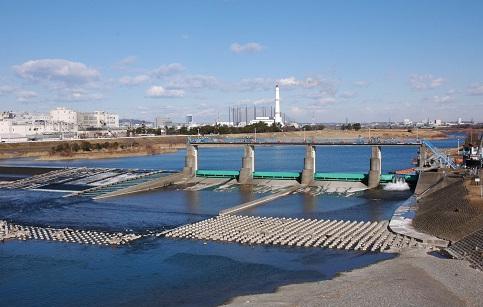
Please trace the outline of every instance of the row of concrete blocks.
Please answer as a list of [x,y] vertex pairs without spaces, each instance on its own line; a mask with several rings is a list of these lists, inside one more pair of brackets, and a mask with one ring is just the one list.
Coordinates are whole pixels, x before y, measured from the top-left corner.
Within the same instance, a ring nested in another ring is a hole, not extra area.
[[308,247],[324,247],[351,250],[375,251],[396,250],[406,247],[415,246],[419,243],[408,237],[390,232],[387,227],[388,221],[361,222],[353,221],[285,218],[261,217],[230,215],[221,215],[216,217],[192,224],[179,227],[173,230],[164,233],[165,237],[234,242],[245,244],[257,244]]
[[[76,174],[74,175],[80,176],[79,173],[87,170],[87,168],[72,168],[56,170],[26,178],[17,180],[6,184],[2,186],[2,188],[11,189],[33,189],[38,187],[44,185],[55,182],[56,178],[62,178],[66,176],[70,176]],[[99,172],[98,170],[92,170],[95,172]]]
[[123,245],[131,242],[141,237],[140,235],[131,234],[99,232],[93,231],[75,230],[66,228],[62,229],[49,228],[29,226],[25,226],[8,223],[5,221],[0,221],[0,242],[8,239],[29,240],[45,240],[83,244],[100,245]]

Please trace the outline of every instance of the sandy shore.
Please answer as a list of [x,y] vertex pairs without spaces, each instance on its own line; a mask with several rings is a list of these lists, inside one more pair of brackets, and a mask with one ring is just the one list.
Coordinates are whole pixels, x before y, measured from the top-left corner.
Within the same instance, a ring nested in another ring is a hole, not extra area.
[[385,261],[360,269],[345,273],[331,280],[312,283],[298,284],[283,286],[274,293],[236,297],[227,305],[234,306],[385,306],[483,306],[483,273],[470,267],[466,261],[439,258],[427,254],[427,249],[405,250],[401,255],[393,259]]

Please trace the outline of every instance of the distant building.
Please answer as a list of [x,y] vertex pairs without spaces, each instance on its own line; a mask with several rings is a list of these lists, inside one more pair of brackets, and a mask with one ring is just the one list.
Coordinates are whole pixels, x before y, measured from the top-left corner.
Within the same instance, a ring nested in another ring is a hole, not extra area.
[[167,127],[169,128],[174,126],[174,124],[170,118],[162,117],[156,117],[155,122],[155,128],[162,128]]
[[53,122],[60,122],[69,124],[73,124],[77,125],[77,112],[61,107],[50,111],[50,117]]
[[93,112],[79,112],[77,116],[77,121],[79,129],[96,128],[119,128],[119,115],[110,113],[103,111],[95,111]]
[[189,114],[187,115],[186,116],[186,123],[188,126],[193,124],[193,115]]
[[232,122],[228,122],[218,121],[214,124],[216,125],[223,126],[233,127],[234,125],[234,123]]
[[250,124],[255,124],[261,122],[267,124],[269,126],[274,125],[272,124],[276,121],[275,120],[274,118],[266,117],[256,117],[255,119],[250,121]]
[[434,125],[437,126],[441,126],[442,124],[442,120],[441,119],[438,119],[434,120]]
[[409,119],[404,119],[403,122],[404,127],[405,126],[409,126],[412,125],[412,121]]

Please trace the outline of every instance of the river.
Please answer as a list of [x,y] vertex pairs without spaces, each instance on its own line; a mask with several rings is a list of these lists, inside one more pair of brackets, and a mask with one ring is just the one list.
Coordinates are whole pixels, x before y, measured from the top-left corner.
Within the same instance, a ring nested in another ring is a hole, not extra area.
[[[9,241],[0,245],[0,291],[1,305],[46,306],[141,305],[145,306],[174,305],[209,306],[223,303],[235,296],[273,291],[281,285],[333,278],[337,273],[368,265],[395,256],[391,254],[332,250],[319,248],[291,248],[256,246],[196,241],[153,238],[138,241],[128,246],[117,248],[37,241]],[[0,191],[0,218],[23,224],[112,231],[130,231],[143,232],[167,229],[212,217],[220,210],[260,196],[250,192],[236,189],[228,192],[218,192],[213,190],[193,191],[167,189],[97,201],[80,198],[63,198],[61,193],[29,191]],[[311,196],[298,194],[277,200],[245,214],[276,216],[362,220],[388,220],[396,207],[410,196],[410,192],[376,191],[345,197],[334,195]],[[95,160],[57,161],[37,161],[30,159],[14,159],[1,161],[0,165],[19,166],[76,166],[179,170],[183,167],[184,150],[175,153],[153,156]],[[350,147],[317,148],[317,172],[366,172],[369,164],[370,148]],[[300,147],[269,147],[256,149],[256,170],[299,171],[303,165],[304,148]],[[240,169],[242,149],[200,149],[200,169]],[[416,148],[383,148],[383,172],[411,167],[411,161],[416,154]],[[456,146],[451,140],[437,144],[444,147]]]

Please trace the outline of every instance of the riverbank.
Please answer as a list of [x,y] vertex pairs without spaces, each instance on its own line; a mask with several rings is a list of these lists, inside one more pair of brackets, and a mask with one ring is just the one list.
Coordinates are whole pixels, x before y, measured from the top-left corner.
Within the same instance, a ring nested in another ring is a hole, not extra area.
[[[257,133],[257,138],[274,138],[278,139],[289,138],[304,138],[308,139],[312,138],[335,139],[356,139],[360,137],[363,138],[379,138],[384,139],[401,138],[414,139],[418,138],[423,139],[442,139],[447,138],[447,134],[439,130],[431,129],[414,129],[410,130],[406,129],[362,129],[357,131],[353,130],[346,130],[324,129],[325,130],[309,131],[295,131],[287,132],[265,133]],[[252,137],[255,135],[251,133],[249,134],[240,134],[222,135],[225,137]]]
[[149,155],[175,152],[176,150],[186,148],[187,136],[158,136],[156,137],[134,137],[70,140],[46,141],[15,143],[0,143],[0,159],[23,158],[35,158],[41,160],[62,160],[85,159],[99,159]]
[[444,177],[433,186],[417,203],[416,215],[413,221],[413,226],[418,230],[449,241],[455,242],[476,231],[483,227],[483,203],[479,197],[479,191],[474,189],[472,199],[468,192],[472,187],[471,180],[453,175],[444,176]]
[[94,151],[71,153],[66,155],[58,154],[50,154],[38,156],[37,155],[36,160],[43,161],[51,161],[74,160],[82,160],[103,159],[107,159],[127,157],[131,157],[153,155],[171,153],[175,152],[179,149],[173,148],[166,148],[150,149],[142,148],[138,150],[129,150],[107,151]]
[[398,257],[363,268],[341,274],[332,280],[284,286],[278,288],[275,293],[242,296],[235,298],[228,303],[229,306],[244,306],[248,305],[267,306],[374,306],[380,305],[390,306],[483,306],[483,291],[480,287],[483,283],[483,275],[480,271],[470,268],[467,262],[450,259],[442,259],[428,254],[428,250],[422,249],[405,250]]

